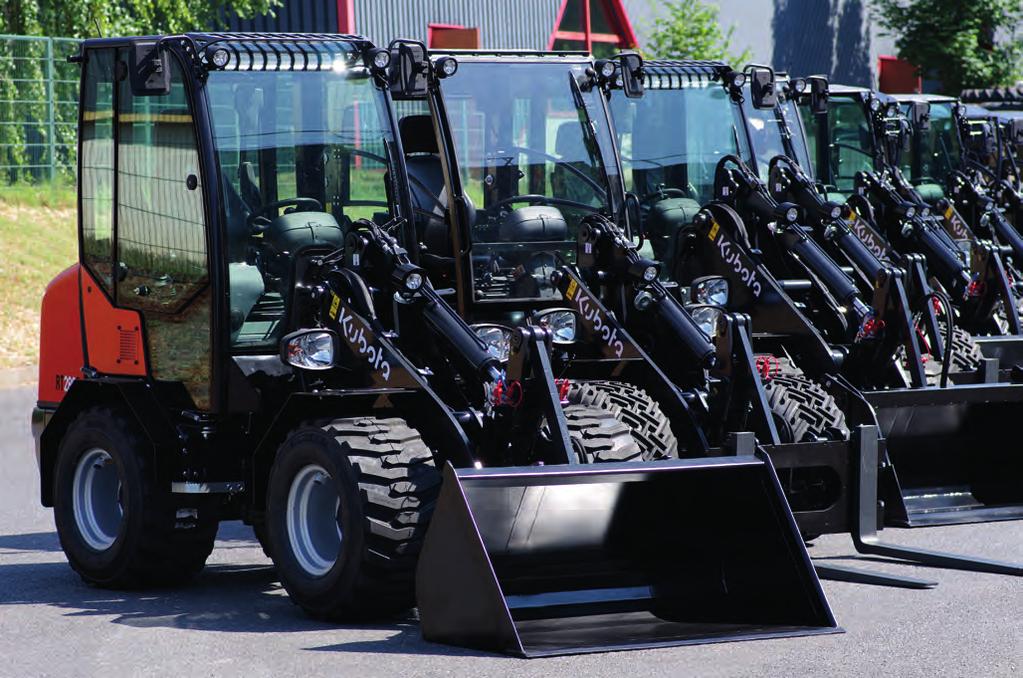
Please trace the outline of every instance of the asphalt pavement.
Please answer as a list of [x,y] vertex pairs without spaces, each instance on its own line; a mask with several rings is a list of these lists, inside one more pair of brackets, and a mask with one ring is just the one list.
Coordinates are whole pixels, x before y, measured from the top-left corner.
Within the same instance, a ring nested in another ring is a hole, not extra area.
[[[423,641],[414,617],[389,623],[337,626],[310,621],[285,597],[271,565],[243,524],[224,523],[208,566],[195,582],[181,589],[119,593],[86,586],[69,568],[59,546],[50,510],[41,507],[29,423],[34,392],[24,388],[0,390],[0,676],[146,676],[183,675],[224,676],[449,676],[749,676],[1023,676],[1023,578],[952,571],[857,558],[848,536],[822,536],[811,549],[811,555],[833,562],[939,581],[934,590],[904,590],[825,581],[824,588],[845,634],[525,660],[449,648]],[[918,546],[1023,562],[1023,522],[884,531],[885,539]]]

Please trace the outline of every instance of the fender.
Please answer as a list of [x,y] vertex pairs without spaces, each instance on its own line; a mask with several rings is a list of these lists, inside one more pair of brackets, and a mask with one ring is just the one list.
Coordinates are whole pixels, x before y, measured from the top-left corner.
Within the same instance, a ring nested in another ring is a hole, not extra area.
[[255,509],[262,511],[270,473],[279,445],[293,428],[300,423],[312,420],[376,414],[390,409],[405,418],[422,434],[425,441],[435,454],[435,462],[439,468],[447,461],[460,468],[472,467],[474,461],[470,442],[447,406],[429,389],[394,389],[366,388],[340,391],[298,392],[290,395],[257,445],[247,474],[249,485],[252,489],[250,496]]
[[154,457],[152,467],[158,477],[168,473],[168,455],[159,452],[176,452],[180,446],[177,432],[157,398],[150,383],[141,379],[92,379],[80,378],[73,381],[64,397],[50,416],[45,416],[46,410],[37,410],[33,426],[36,436],[36,453],[40,476],[40,499],[43,506],[52,508],[54,472],[60,442],[71,423],[84,409],[101,404],[121,405],[131,414],[151,445],[147,451]]

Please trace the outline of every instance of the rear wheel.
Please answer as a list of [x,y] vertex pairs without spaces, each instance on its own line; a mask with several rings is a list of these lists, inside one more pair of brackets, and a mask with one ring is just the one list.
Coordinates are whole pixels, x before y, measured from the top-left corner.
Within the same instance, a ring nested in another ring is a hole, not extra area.
[[569,403],[598,408],[608,412],[628,426],[641,449],[643,461],[678,457],[678,444],[667,417],[656,401],[640,388],[628,383],[613,381],[584,381],[572,383],[568,396]]
[[335,420],[324,426],[306,425],[293,432],[280,447],[270,476],[266,514],[270,551],[282,582],[292,600],[313,617],[329,619],[359,619],[392,615],[414,605],[414,566],[437,496],[441,480],[430,451],[417,432],[400,418],[361,417]]
[[105,587],[123,588],[180,583],[200,571],[213,548],[218,522],[214,508],[176,500],[167,487],[156,485],[146,441],[130,416],[118,409],[99,407],[84,411],[70,426],[61,443],[56,464],[54,496],[54,516],[61,544],[73,569],[87,582]]

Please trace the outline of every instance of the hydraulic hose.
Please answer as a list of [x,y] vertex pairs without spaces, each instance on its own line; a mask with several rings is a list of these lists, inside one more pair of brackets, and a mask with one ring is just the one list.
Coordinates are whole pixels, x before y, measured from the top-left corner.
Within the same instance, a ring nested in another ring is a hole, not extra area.
[[954,317],[952,314],[952,308],[951,299],[944,291],[935,289],[925,296],[925,300],[937,299],[943,308],[947,319],[946,323],[945,342],[942,365],[942,370],[939,384],[941,388],[947,387],[948,374],[951,362],[954,331]]

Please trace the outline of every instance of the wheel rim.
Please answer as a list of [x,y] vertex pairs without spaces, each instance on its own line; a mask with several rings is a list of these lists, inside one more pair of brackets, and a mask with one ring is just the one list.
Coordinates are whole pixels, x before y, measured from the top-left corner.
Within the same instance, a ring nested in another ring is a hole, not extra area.
[[93,448],[83,454],[76,467],[73,483],[73,512],[79,534],[90,548],[99,551],[109,550],[117,538],[123,518],[123,509],[121,497],[121,483],[116,465],[109,453],[99,448]]
[[340,498],[332,479],[325,469],[318,465],[307,465],[294,476],[289,493],[286,513],[287,529],[291,549],[299,566],[308,574],[314,576],[323,576],[333,567],[341,552],[342,534],[339,519]]

